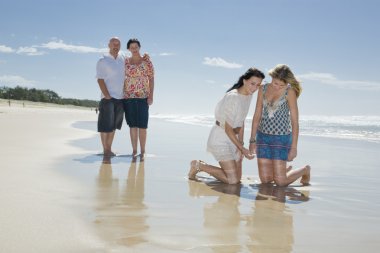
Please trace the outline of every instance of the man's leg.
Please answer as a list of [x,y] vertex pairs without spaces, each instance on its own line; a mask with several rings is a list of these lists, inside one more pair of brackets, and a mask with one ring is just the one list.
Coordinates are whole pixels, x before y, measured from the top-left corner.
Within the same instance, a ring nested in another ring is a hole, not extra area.
[[107,134],[106,140],[107,146],[107,150],[109,153],[109,155],[114,156],[115,154],[112,150],[112,144],[114,139],[115,131],[112,132],[108,133]]

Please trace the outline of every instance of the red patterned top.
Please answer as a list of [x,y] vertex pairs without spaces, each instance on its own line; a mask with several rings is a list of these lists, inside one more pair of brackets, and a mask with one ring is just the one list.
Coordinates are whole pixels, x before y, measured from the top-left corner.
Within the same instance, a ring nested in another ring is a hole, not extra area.
[[154,70],[153,65],[149,58],[143,58],[142,62],[138,65],[130,63],[130,58],[126,58],[125,64],[126,78],[124,86],[124,94],[125,98],[146,98],[149,96],[150,92],[149,80],[154,78]]

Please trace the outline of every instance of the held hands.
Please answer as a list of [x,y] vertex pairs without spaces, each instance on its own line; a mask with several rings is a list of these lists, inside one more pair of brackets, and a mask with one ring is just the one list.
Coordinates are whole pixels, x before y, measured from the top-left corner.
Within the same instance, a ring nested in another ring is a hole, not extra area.
[[244,156],[249,160],[255,159],[253,158],[255,157],[254,152],[253,154],[250,150],[243,147],[242,151],[241,151]]

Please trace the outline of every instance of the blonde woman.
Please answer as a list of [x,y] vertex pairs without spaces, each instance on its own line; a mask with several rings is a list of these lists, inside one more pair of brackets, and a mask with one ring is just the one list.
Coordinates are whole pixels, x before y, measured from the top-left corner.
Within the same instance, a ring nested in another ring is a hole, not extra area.
[[258,163],[259,176],[262,183],[270,183],[274,181],[278,186],[287,186],[301,177],[301,183],[305,185],[309,184],[310,178],[310,166],[308,165],[299,169],[291,170],[291,167],[287,168],[287,161],[292,161],[297,155],[297,147],[299,132],[299,124],[297,100],[302,90],[300,84],[296,79],[290,68],[286,65],[280,64],[268,72],[273,81],[264,85],[259,89],[255,111],[252,122],[252,128],[249,148],[251,152],[256,152]]

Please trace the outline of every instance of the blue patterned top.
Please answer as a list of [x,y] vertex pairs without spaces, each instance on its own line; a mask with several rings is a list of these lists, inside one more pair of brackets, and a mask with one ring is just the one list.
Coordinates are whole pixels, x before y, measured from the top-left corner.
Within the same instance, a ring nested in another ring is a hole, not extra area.
[[263,133],[267,134],[276,135],[287,135],[291,133],[292,129],[291,130],[290,113],[289,106],[286,98],[288,93],[289,85],[283,95],[276,101],[272,103],[267,100],[265,95],[269,84],[265,84],[263,87],[263,109],[261,119],[258,130]]

